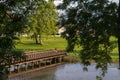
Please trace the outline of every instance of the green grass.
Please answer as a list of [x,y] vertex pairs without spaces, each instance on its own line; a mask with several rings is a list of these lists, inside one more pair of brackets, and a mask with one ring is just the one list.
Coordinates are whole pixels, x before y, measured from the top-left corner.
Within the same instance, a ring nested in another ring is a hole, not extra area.
[[118,57],[118,49],[117,38],[116,38],[112,36],[111,36],[110,40],[113,46],[113,50],[112,50],[111,54],[110,54],[113,59],[118,59],[119,55]]
[[67,45],[66,40],[60,37],[47,37],[43,38],[43,45],[37,44],[35,44],[34,40],[30,38],[25,37],[21,37],[19,41],[16,41],[16,48],[22,50],[51,50],[55,48],[57,48],[59,50],[65,50],[65,49]]
[[[56,48],[60,49],[61,50],[65,50],[67,45],[67,41],[61,37],[57,37],[49,36],[48,37],[44,37],[43,40],[43,45],[35,44],[35,41],[33,39],[26,37],[20,37],[20,40],[16,41],[16,48],[22,50],[50,50]],[[113,50],[111,55],[117,55],[118,54],[118,50],[117,39],[115,37],[111,37],[110,40],[112,42],[113,46]],[[75,51],[80,52],[78,51],[82,49],[82,47],[81,46],[75,46]]]
[[[67,45],[67,41],[61,37],[57,37],[49,36],[48,37],[44,37],[43,40],[43,45],[35,44],[34,40],[30,38],[25,37],[21,37],[20,40],[16,41],[16,48],[22,50],[26,50],[24,51],[29,50],[54,50],[52,49],[57,48],[59,50],[65,50]],[[113,46],[113,50],[110,55],[111,55],[112,58],[117,59],[118,59],[118,50],[117,39],[115,37],[111,37],[110,40],[112,42]],[[79,46],[75,46],[75,51],[72,53],[79,53],[79,51],[83,48],[81,46],[77,47]],[[73,57],[77,59],[79,58],[76,58],[76,54],[75,56],[72,54],[70,54],[69,57],[72,58]]]

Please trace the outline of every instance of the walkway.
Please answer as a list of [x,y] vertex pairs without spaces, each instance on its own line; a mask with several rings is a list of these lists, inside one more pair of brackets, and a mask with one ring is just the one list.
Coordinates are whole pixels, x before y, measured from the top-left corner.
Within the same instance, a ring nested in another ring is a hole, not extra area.
[[9,77],[11,77],[26,73],[41,69],[48,67],[54,66],[63,62],[64,57],[66,54],[66,52],[64,51],[59,51],[53,50],[51,51],[31,51],[25,52],[26,57],[25,59],[21,59],[17,60],[17,61],[13,59],[12,64],[8,66],[7,66],[9,73]]

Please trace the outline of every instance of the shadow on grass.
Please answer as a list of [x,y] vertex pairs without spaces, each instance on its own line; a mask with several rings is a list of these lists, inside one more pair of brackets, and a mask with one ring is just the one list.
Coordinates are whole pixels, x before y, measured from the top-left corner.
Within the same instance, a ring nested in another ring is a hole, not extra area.
[[21,43],[16,43],[18,44],[29,45],[38,45],[42,46],[42,45],[38,43],[39,44],[28,42],[30,43],[26,43],[20,42]]

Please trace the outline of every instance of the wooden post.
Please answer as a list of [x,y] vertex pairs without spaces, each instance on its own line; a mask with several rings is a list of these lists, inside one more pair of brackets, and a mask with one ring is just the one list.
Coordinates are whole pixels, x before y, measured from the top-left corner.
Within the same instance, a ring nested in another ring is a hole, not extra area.
[[34,63],[34,67],[37,68],[38,66],[38,61],[35,61]]
[[32,70],[34,67],[34,62],[32,62]]
[[14,57],[12,55],[12,65],[14,62]]
[[62,56],[62,61],[61,59],[62,63],[64,60],[64,56]]
[[44,61],[45,67],[47,63],[47,60]]
[[41,66],[41,62],[39,60],[38,62],[39,68]]
[[8,68],[9,74],[11,74],[11,69],[10,71],[11,66],[10,64]]
[[62,60],[62,57],[60,56],[59,61],[61,64]]
[[36,62],[33,62],[33,68],[35,68]]
[[52,59],[50,59],[50,66],[52,63]]
[[58,57],[55,58],[55,63],[58,63]]
[[51,65],[51,59],[49,59],[49,65]]
[[28,63],[25,63],[25,71],[27,71],[28,67]]
[[60,63],[60,57],[57,57],[57,63]]
[[20,72],[19,67],[19,65],[15,65],[17,66],[17,72]]
[[56,58],[54,58],[55,60],[55,65],[56,63]]

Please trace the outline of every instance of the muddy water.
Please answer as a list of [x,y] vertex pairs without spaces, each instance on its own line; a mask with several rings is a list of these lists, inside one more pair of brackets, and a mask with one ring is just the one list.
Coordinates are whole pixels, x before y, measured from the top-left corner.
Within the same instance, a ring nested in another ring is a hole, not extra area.
[[[88,72],[83,71],[83,65],[82,65],[78,63],[73,64],[75,63],[70,63],[68,64],[63,64],[55,67],[49,68],[42,70],[30,73],[22,76],[16,77],[12,79],[9,80],[96,80],[96,76],[100,74],[100,70],[96,70],[95,68],[95,64],[92,64],[92,65],[88,67]],[[118,68],[118,64],[114,64],[110,65],[108,69],[108,73],[106,75],[103,79],[104,80],[120,80],[120,70],[116,69]]]

